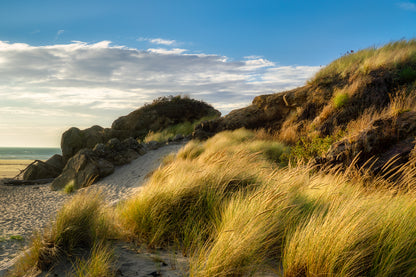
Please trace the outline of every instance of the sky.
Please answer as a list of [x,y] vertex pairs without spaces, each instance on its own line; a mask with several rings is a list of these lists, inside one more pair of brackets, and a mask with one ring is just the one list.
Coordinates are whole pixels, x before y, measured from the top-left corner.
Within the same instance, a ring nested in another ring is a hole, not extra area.
[[0,147],[59,147],[61,134],[72,125],[82,129],[95,125],[109,127],[115,119],[132,111],[160,96],[175,95],[186,95],[209,103],[225,114],[234,109],[249,105],[255,96],[283,91],[301,86],[321,68],[348,51],[380,46],[391,41],[416,38],[416,1],[391,0],[387,1],[362,1],[237,0],[208,1],[188,0],[73,0],[69,1],[29,0],[1,0],[0,8]]

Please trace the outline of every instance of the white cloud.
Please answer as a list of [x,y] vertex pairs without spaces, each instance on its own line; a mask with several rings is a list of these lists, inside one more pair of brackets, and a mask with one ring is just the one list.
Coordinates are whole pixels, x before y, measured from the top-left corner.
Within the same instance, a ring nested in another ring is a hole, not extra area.
[[187,49],[175,48],[171,49],[159,48],[150,48],[146,50],[153,53],[169,55],[172,54],[181,54],[187,51]]
[[57,35],[58,36],[64,33],[64,30],[58,30]]
[[43,46],[32,46],[28,44],[0,41],[0,126],[7,126],[1,128],[0,145],[10,145],[10,141],[16,141],[16,134],[12,137],[8,135],[7,128],[20,131],[19,127],[38,126],[39,130],[31,136],[21,131],[22,140],[43,141],[39,138],[51,133],[43,130],[55,130],[54,146],[59,145],[60,138],[56,130],[64,130],[71,126],[84,127],[97,124],[107,128],[119,116],[124,115],[160,96],[183,94],[211,103],[223,113],[250,103],[255,96],[280,91],[301,85],[317,71],[320,67],[300,66],[279,66],[265,58],[252,56],[242,61],[231,61],[225,56],[201,54],[193,54],[184,49],[176,48],[171,49],[157,48],[142,50],[112,45],[110,41],[104,41],[92,44],[77,41],[67,44],[59,44]]
[[400,2],[399,5],[402,9],[412,11],[416,11],[416,4],[411,2]]
[[164,45],[171,46],[179,44],[176,42],[178,41],[165,39],[159,38],[144,38],[142,37],[137,40],[139,41],[147,41],[153,44]]

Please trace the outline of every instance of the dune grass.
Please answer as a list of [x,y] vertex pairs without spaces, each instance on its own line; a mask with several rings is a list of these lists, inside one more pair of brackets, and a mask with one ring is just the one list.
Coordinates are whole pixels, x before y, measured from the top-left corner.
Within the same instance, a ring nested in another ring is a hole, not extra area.
[[415,38],[410,40],[402,40],[390,43],[387,44],[381,47],[372,47],[355,52],[356,53],[347,54],[329,64],[318,72],[310,82],[310,83],[314,83],[332,81],[336,80],[337,76],[344,78],[352,74],[366,74],[374,70],[382,68],[396,71],[403,80],[404,81],[414,80],[415,72],[411,66],[402,66],[405,65],[416,64],[416,42]]
[[389,190],[381,178],[365,179],[352,168],[344,172],[322,172],[306,166],[280,168],[261,151],[254,151],[251,146],[256,140],[254,133],[246,130],[220,133],[204,143],[192,142],[180,151],[175,159],[170,159],[166,166],[156,171],[149,183],[140,194],[120,208],[122,223],[131,236],[152,247],[163,246],[177,246],[191,257],[190,276],[236,276],[258,274],[279,274],[283,272],[285,276],[355,276],[359,275],[376,276],[412,275],[416,267],[414,263],[416,223],[414,213],[416,209],[415,196],[412,191],[400,192]]
[[90,256],[86,259],[78,259],[74,265],[75,269],[74,275],[78,277],[109,277],[116,276],[114,267],[115,261],[114,252],[108,243],[100,242],[96,242],[92,248]]
[[[107,245],[102,244],[105,238],[116,237],[111,230],[119,230],[118,236],[152,248],[164,247],[182,251],[190,260],[189,276],[245,276],[271,274],[289,276],[414,276],[416,269],[416,206],[414,163],[408,162],[401,171],[401,181],[367,176],[353,166],[343,171],[318,170],[308,165],[280,166],[280,157],[286,152],[284,145],[265,139],[259,139],[255,132],[240,129],[220,133],[205,142],[191,141],[174,157],[166,158],[163,166],[156,170],[141,192],[118,206],[114,211],[115,215],[110,221],[99,198],[77,194],[59,213],[52,228],[32,243],[34,250],[25,259],[30,259],[41,269],[50,266],[43,257],[48,257],[50,263],[63,253],[73,253],[80,248],[87,248],[91,251],[88,260],[78,260],[74,269],[77,276],[111,276],[113,256]],[[403,182],[407,184],[406,188],[395,187],[393,182]],[[116,222],[118,227],[113,227],[109,222]]]
[[[111,237],[116,237],[116,229],[109,213],[104,207],[103,199],[100,192],[80,192],[68,201],[58,213],[55,220],[45,229],[37,234],[32,240],[29,249],[16,264],[11,276],[24,276],[27,271],[35,272],[39,270],[47,271],[60,260],[64,259],[68,259],[91,249],[95,249],[96,245]],[[93,266],[97,263],[91,262],[87,263]],[[93,250],[93,254],[98,251]]]

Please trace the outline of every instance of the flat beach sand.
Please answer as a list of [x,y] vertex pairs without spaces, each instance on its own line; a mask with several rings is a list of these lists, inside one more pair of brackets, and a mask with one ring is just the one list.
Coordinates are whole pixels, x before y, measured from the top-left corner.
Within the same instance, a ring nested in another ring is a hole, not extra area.
[[[53,191],[49,188],[49,184],[40,185],[6,186],[0,184],[0,276],[4,275],[14,262],[14,258],[26,248],[29,242],[33,231],[40,230],[48,224],[65,201],[71,198],[71,195],[67,195],[59,191]],[[113,174],[104,178],[87,189],[99,189],[105,193],[109,205],[114,205],[119,201],[127,198],[141,190],[141,186],[146,182],[146,176],[159,166],[164,156],[176,152],[184,145],[181,143],[168,145],[149,152],[128,164],[117,168]],[[153,272],[162,270],[164,276],[182,276],[177,271],[167,266],[161,267],[154,262],[148,254],[139,254],[120,246],[117,251],[120,258],[118,266],[122,276],[148,276]],[[0,160],[0,178],[12,178],[22,169],[33,161]],[[166,264],[172,264],[168,261],[172,253],[167,253],[165,258]],[[164,257],[160,252],[158,257]],[[60,273],[54,276],[61,276]]]
[[29,164],[33,162],[33,160],[0,160],[0,179],[7,178],[12,178],[19,174],[21,170],[25,169]]

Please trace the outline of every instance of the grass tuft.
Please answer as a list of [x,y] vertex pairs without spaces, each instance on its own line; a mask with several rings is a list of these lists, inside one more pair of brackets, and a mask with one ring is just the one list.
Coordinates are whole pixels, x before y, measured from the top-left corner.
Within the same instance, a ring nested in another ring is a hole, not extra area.
[[98,192],[81,192],[76,195],[68,202],[64,206],[58,213],[54,222],[41,233],[35,235],[30,244],[30,248],[21,259],[17,262],[14,270],[12,276],[23,276],[26,271],[47,270],[51,268],[57,261],[64,257],[68,258],[94,246],[96,242],[103,241],[108,238],[116,236],[116,229],[108,211],[104,208],[102,195]]

